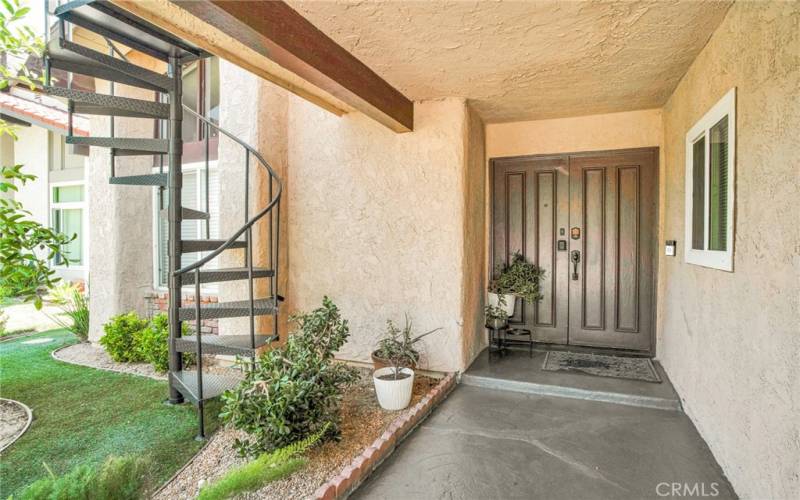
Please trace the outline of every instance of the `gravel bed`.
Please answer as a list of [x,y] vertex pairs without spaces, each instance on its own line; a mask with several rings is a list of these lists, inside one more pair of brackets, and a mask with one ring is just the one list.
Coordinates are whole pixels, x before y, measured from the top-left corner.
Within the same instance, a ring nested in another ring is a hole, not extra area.
[[[348,464],[388,428],[389,424],[403,412],[394,412],[381,409],[377,402],[370,369],[360,369],[361,377],[355,386],[348,391],[342,402],[342,439],[338,442],[327,442],[308,453],[308,465],[286,478],[269,484],[260,490],[240,497],[244,499],[266,499],[283,500],[308,498],[324,483]],[[198,484],[201,480],[212,481],[234,466],[244,463],[233,448],[233,443],[239,432],[229,428],[222,428],[210,439],[208,443],[182,471],[153,498],[158,499],[194,499],[198,492]],[[409,409],[434,387],[437,380],[419,375],[415,379],[413,396]]]
[[82,342],[59,349],[53,352],[53,357],[58,360],[69,363],[117,372],[126,373],[147,377],[160,380],[167,380],[166,374],[157,374],[149,363],[124,363],[113,361],[101,346],[86,342]]
[[19,438],[27,429],[30,422],[31,418],[28,408],[24,405],[16,401],[8,399],[0,398],[0,452]]

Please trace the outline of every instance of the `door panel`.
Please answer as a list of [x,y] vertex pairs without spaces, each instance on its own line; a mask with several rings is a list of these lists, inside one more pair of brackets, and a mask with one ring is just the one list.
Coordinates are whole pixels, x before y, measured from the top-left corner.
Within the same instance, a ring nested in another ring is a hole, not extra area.
[[492,254],[493,270],[497,265],[509,262],[516,252],[520,252],[529,260],[542,267],[545,271],[542,287],[543,300],[536,304],[529,304],[517,298],[515,315],[510,321],[514,326],[531,329],[535,340],[551,343],[566,343],[568,322],[568,285],[566,272],[568,267],[568,251],[557,251],[558,239],[566,240],[569,206],[569,188],[566,157],[532,159],[501,159],[493,161],[493,237]]
[[580,230],[580,239],[571,239],[571,251],[580,251],[579,273],[570,279],[570,315],[569,344],[643,350],[649,350],[651,346],[653,299],[653,257],[657,192],[654,151],[629,153],[610,153],[570,158],[570,225]]
[[[532,329],[535,341],[649,351],[653,332],[655,235],[657,208],[657,149],[630,151],[612,151],[603,153],[502,159],[493,159],[492,258],[493,268],[510,260],[517,251],[546,270],[542,283],[542,300],[536,304],[527,304],[518,299],[512,325]],[[580,260],[575,267],[569,257],[576,251],[580,253]],[[558,240],[565,241],[568,250],[558,250]],[[571,232],[573,228],[579,231],[574,240]]]

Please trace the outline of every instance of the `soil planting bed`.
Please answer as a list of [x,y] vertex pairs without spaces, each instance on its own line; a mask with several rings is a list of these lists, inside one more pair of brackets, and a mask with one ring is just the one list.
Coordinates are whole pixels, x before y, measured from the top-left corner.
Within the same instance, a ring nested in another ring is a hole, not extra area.
[[[411,411],[438,383],[437,379],[417,375],[414,382],[414,394],[408,409],[401,411],[386,411],[379,407],[374,390],[371,370],[361,369],[361,376],[357,384],[348,391],[343,400],[341,421],[342,439],[338,442],[328,442],[309,452],[307,465],[287,478],[270,484],[258,491],[239,497],[249,499],[271,499],[280,500],[313,498],[315,491],[334,477],[385,432],[397,418]],[[243,459],[239,458],[232,445],[238,434],[235,430],[224,428],[215,434],[193,460],[156,494],[155,499],[187,499],[196,497],[200,481],[213,481],[234,466],[244,463]]]
[[31,413],[27,406],[17,401],[3,398],[0,398],[0,452],[8,447],[24,434],[28,427],[31,421]]

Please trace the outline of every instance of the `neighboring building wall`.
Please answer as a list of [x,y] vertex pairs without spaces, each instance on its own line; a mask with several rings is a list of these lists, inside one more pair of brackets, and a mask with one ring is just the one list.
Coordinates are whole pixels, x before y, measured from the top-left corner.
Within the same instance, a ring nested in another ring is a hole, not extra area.
[[48,170],[49,166],[48,157],[49,146],[47,129],[35,126],[17,128],[18,139],[14,145],[14,163],[24,165],[23,173],[35,175],[36,179],[19,186],[19,190],[14,195],[15,200],[21,203],[24,209],[31,212],[30,218],[46,226],[50,223],[48,209],[49,201]]
[[[143,315],[147,313],[146,298],[153,287],[153,252],[152,187],[111,185],[107,182],[110,175],[109,150],[102,148],[92,148],[86,167],[86,181],[90,210],[88,231],[91,268],[89,273],[90,313],[90,340],[96,343],[103,334],[103,326],[111,316],[134,310]],[[153,120],[132,118],[116,118],[115,135],[122,137],[153,137]],[[151,173],[153,163],[152,156],[142,157],[121,157],[116,160],[116,175],[121,176]],[[115,95],[152,100],[152,91],[117,85]],[[109,117],[92,117],[91,122],[92,136],[107,136],[109,128]],[[106,82],[98,83],[98,93],[110,93]]]
[[459,370],[464,368],[463,339],[465,329],[472,330],[473,317],[465,320],[464,299],[465,274],[464,243],[465,206],[467,110],[464,100],[453,99],[415,103],[415,127],[412,133],[397,134],[357,112],[338,117],[294,96],[289,104],[288,230],[290,263],[289,291],[293,307],[306,310],[319,306],[323,295],[328,295],[340,306],[343,316],[350,320],[351,337],[339,356],[367,362],[389,318],[401,323],[406,312],[418,333],[442,326],[443,331],[425,338],[423,349],[428,361],[423,367],[436,370]]
[[[664,258],[660,276],[659,355],[687,410],[739,495],[744,498],[800,498],[800,275],[798,209],[800,187],[800,4],[794,2],[736,2],[676,89],[663,110],[666,166],[662,184],[667,189],[664,208],[665,238],[679,240],[679,256]],[[687,264],[683,261],[685,133],[732,87],[737,87],[737,134],[734,269],[732,273]]]

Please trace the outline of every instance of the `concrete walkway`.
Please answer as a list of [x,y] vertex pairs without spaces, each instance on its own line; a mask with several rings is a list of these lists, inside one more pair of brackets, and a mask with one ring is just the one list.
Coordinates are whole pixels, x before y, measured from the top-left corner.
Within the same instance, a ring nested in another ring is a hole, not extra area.
[[7,320],[6,329],[7,335],[11,335],[24,332],[42,332],[60,327],[52,318],[63,313],[58,307],[47,303],[38,311],[32,303],[19,304],[9,305],[2,308],[3,312],[7,315]]
[[350,498],[401,500],[428,499],[498,500],[515,499],[594,499],[697,498],[713,496],[718,499],[737,498],[706,445],[684,413],[592,401],[533,395],[460,385],[453,393]]

